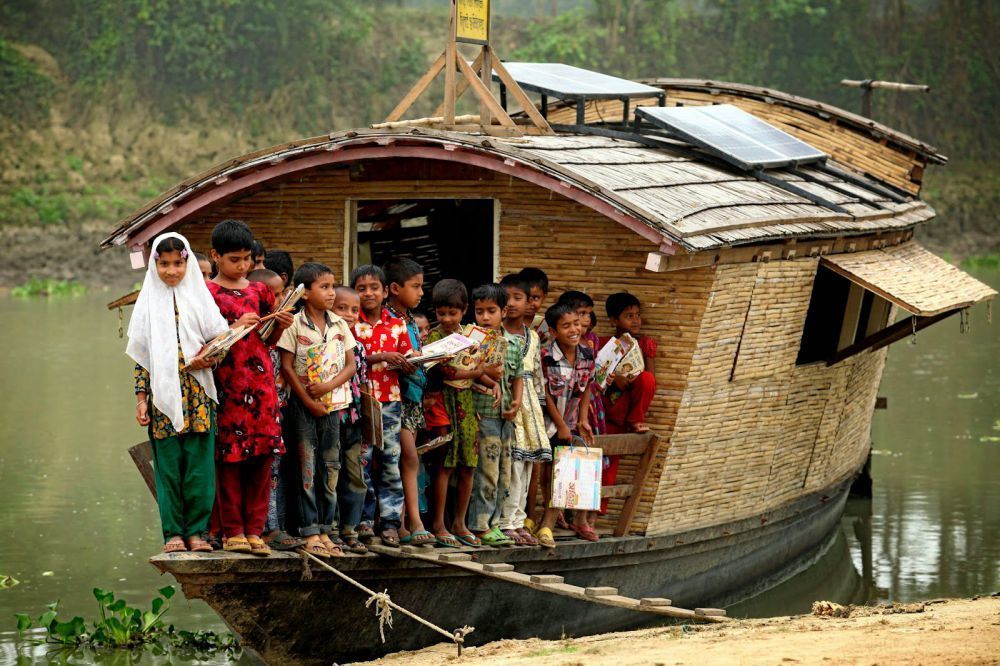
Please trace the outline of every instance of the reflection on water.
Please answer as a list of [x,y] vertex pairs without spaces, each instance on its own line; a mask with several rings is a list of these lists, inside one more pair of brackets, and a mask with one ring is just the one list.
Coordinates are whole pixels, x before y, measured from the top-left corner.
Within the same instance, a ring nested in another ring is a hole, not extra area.
[[[61,599],[64,614],[91,617],[97,610],[90,590],[96,586],[113,590],[121,597],[145,606],[156,588],[166,583],[145,560],[161,546],[154,503],[129,459],[126,449],[145,435],[134,423],[130,366],[117,335],[117,316],[103,309],[108,293],[67,300],[34,301],[0,298],[0,389],[0,535],[0,575],[14,575],[22,584],[0,592],[0,660],[8,662],[15,610],[39,614],[46,603]],[[1000,381],[996,359],[1000,357],[1000,325],[988,326],[981,305],[973,313],[973,330],[960,336],[956,317],[921,332],[916,347],[903,342],[893,345],[880,394],[889,397],[889,410],[877,412],[874,425],[874,495],[870,502],[851,502],[840,531],[813,566],[778,588],[734,608],[734,614],[781,614],[806,611],[813,600],[822,598],[845,603],[877,599],[908,600],[996,591],[1000,564],[1000,447]],[[178,598],[169,618],[179,627],[225,630],[219,618],[204,604]],[[1000,286],[1000,273],[979,276]]]

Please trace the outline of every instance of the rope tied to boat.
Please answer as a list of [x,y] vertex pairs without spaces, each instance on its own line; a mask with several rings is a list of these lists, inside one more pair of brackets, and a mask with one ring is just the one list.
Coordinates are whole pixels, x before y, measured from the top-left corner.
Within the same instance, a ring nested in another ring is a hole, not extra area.
[[379,623],[379,631],[382,642],[385,643],[384,628],[387,623],[390,629],[393,627],[392,608],[389,604],[391,600],[387,589],[380,593],[373,593],[364,604],[366,608],[370,607],[374,602],[375,610]]
[[313,578],[309,562],[311,560],[348,583],[369,595],[365,603],[366,609],[374,604],[376,616],[379,620],[379,630],[382,642],[385,642],[384,628],[386,624],[392,629],[392,610],[396,610],[454,642],[460,655],[465,636],[474,631],[474,627],[467,625],[450,632],[426,620],[392,601],[387,589],[382,592],[374,591],[303,549],[299,549],[303,566],[303,581]]

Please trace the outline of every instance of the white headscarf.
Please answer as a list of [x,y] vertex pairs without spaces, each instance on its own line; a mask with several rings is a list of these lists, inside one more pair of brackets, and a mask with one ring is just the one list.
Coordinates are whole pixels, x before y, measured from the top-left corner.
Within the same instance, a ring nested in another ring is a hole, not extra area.
[[[186,362],[194,359],[205,343],[227,330],[229,326],[209,291],[187,239],[175,232],[159,235],[152,243],[154,255],[149,262],[146,275],[129,324],[126,354],[149,372],[154,406],[169,419],[178,433],[185,427],[179,374],[178,335]],[[176,287],[170,287],[160,278],[156,267],[155,250],[161,241],[168,238],[178,238],[186,249],[188,264],[183,278]],[[214,402],[218,400],[212,373],[209,368],[190,372]],[[175,298],[179,317],[175,326],[174,307]]]

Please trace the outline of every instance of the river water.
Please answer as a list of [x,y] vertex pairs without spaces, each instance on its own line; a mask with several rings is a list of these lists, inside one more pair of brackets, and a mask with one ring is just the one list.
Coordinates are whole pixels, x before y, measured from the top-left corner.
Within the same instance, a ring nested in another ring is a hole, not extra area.
[[[97,610],[91,591],[94,586],[110,589],[129,601],[147,606],[155,589],[169,583],[145,561],[161,547],[158,518],[153,501],[125,450],[145,436],[133,419],[131,365],[124,355],[117,316],[102,305],[118,294],[94,293],[74,298],[26,300],[0,296],[0,521],[0,575],[13,575],[20,584],[0,591],[0,663],[14,661],[14,612],[41,613],[47,603],[60,599],[62,613],[93,618]],[[805,612],[816,598],[846,603],[885,600],[904,601],[995,592],[1000,584],[1000,325],[986,322],[984,305],[973,309],[971,332],[960,334],[958,316],[920,332],[915,346],[903,341],[892,346],[880,394],[888,398],[888,410],[876,412],[873,429],[873,498],[851,501],[839,531],[811,566],[776,589],[730,608],[730,615],[769,615]],[[204,604],[177,596],[168,618],[180,628],[225,630],[221,620]],[[979,272],[976,276],[998,288],[1000,272]]]

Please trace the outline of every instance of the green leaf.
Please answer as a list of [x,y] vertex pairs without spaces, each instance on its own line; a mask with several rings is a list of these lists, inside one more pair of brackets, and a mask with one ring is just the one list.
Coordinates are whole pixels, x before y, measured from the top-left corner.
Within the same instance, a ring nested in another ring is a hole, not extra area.
[[6,575],[0,575],[0,589],[4,589],[13,587],[19,584],[18,580],[12,576]]
[[158,617],[155,612],[147,611],[142,616],[141,631],[145,634],[156,624]]
[[158,589],[158,593],[168,600],[174,596],[176,589],[171,585]]
[[152,613],[159,613],[164,603],[164,599],[157,597],[152,600]]
[[96,587],[93,590],[93,594],[97,601],[101,603],[110,603],[114,600],[114,596],[113,592]]
[[28,614],[22,613],[14,613],[17,620],[17,630],[19,634],[31,628],[32,622]]
[[78,636],[84,633],[85,629],[84,620],[80,617],[75,617],[67,622],[57,622],[54,627],[54,632],[63,643],[75,643]]
[[125,608],[126,604],[125,600],[119,599],[108,605],[108,609],[113,612],[118,612]]
[[39,626],[51,632],[52,631],[51,627],[56,620],[57,614],[57,610],[49,610],[40,616],[37,621]]

